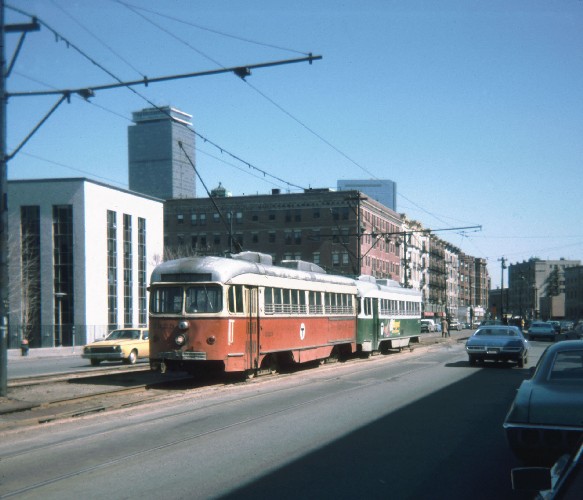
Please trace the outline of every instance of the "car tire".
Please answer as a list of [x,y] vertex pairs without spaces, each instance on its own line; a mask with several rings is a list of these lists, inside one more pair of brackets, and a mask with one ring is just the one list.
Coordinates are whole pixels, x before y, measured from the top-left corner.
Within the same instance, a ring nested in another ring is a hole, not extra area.
[[469,356],[469,363],[471,366],[475,366],[477,363],[477,359],[473,356]]
[[524,368],[524,367],[526,363],[526,358],[522,356],[517,360],[517,366],[520,368]]
[[97,359],[91,359],[90,362],[92,366],[99,366],[99,365],[101,361]]
[[127,362],[127,364],[133,365],[136,363],[137,359],[137,354],[136,350],[132,350],[129,355],[126,362]]

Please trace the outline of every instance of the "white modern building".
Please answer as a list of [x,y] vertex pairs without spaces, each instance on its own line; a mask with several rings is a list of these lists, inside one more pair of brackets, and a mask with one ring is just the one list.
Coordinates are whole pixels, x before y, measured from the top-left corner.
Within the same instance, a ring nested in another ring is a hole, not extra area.
[[9,348],[18,348],[23,337],[28,338],[31,347],[46,347],[80,345],[103,336],[112,328],[146,325],[148,320],[148,281],[153,268],[163,255],[163,201],[149,196],[114,187],[84,178],[15,180],[8,181],[9,259]]

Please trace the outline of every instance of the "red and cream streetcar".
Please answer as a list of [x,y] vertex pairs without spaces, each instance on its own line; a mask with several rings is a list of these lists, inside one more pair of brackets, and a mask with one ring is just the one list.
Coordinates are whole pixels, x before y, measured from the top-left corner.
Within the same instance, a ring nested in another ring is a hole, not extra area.
[[245,251],[231,258],[213,257],[194,257],[168,261],[157,266],[152,274],[150,288],[150,363],[153,370],[196,372],[213,366],[227,372],[245,372],[249,374],[274,370],[280,365],[331,359],[354,352],[356,348],[356,328],[357,288],[353,278],[326,274],[319,266],[305,262],[291,261],[275,267],[270,256]]

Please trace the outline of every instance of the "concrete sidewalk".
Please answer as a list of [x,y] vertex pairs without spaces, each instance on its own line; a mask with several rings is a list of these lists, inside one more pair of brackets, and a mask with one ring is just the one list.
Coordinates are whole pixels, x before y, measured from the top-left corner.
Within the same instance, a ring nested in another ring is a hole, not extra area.
[[21,349],[8,349],[8,359],[10,362],[17,361],[25,361],[31,359],[58,357],[80,356],[82,351],[82,346],[69,347],[61,346],[62,347],[46,348],[31,348],[26,356],[22,355]]

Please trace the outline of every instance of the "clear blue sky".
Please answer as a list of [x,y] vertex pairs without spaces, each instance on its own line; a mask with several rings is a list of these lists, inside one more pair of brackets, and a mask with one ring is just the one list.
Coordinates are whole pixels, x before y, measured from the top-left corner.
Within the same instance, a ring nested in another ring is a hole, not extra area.
[[[432,229],[480,225],[480,232],[443,231],[440,236],[469,254],[487,259],[494,287],[500,284],[500,257],[512,264],[535,256],[544,259],[583,259],[583,1],[579,0],[319,0],[213,0],[130,0],[126,3],[108,0],[11,0],[6,4],[34,15],[82,51],[87,59],[44,27],[28,35],[7,85],[10,92],[74,88],[140,79],[301,57],[308,52],[323,56],[322,61],[255,70],[246,82],[230,73],[136,87],[134,92],[123,88],[98,92],[89,103],[73,96],[70,104],[62,104],[9,165],[9,179],[83,176],[127,188],[127,131],[133,111],[154,105],[172,105],[192,115],[196,131],[249,164],[289,183],[274,180],[199,139],[196,154],[198,170],[209,190],[221,183],[235,195],[268,193],[275,187],[295,192],[301,187],[336,187],[337,179],[384,178],[398,183],[397,209]],[[8,147],[11,152],[54,104],[58,97],[12,97],[8,104]],[[7,23],[26,22],[28,18],[6,7]],[[10,61],[18,36],[6,35],[6,56]],[[207,196],[199,182],[196,195]]]

